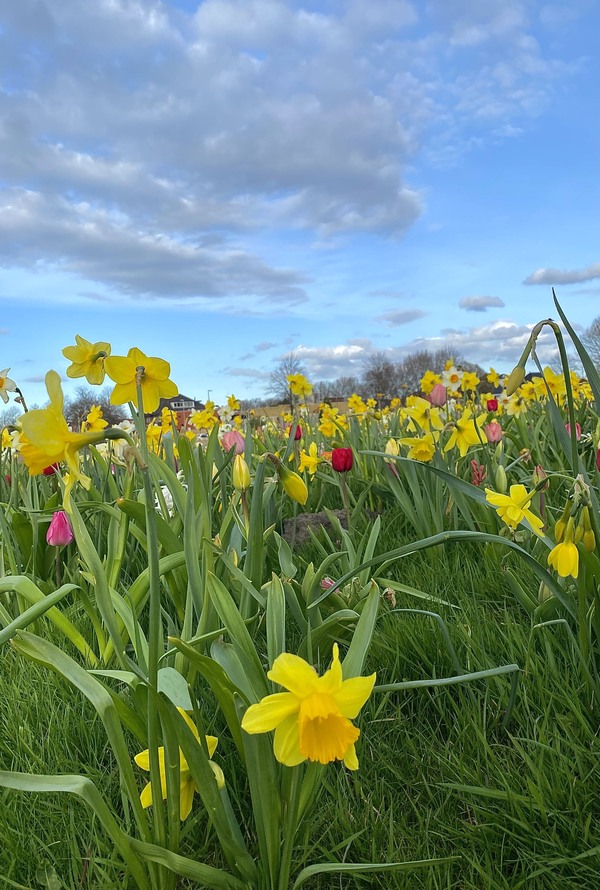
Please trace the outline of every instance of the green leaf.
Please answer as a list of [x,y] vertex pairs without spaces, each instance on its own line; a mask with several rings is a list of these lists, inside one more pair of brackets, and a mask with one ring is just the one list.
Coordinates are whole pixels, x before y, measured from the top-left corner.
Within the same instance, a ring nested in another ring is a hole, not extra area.
[[376,871],[386,872],[390,871],[411,871],[450,863],[460,858],[456,856],[436,859],[417,860],[399,863],[325,863],[308,866],[301,871],[291,889],[296,890],[309,879],[319,874],[352,874]]
[[94,783],[88,778],[78,775],[36,775],[5,771],[0,771],[0,786],[27,792],[61,792],[77,795],[89,805],[114,843],[119,853],[130,869],[139,887],[148,887],[148,876],[133,849],[133,839],[123,832]]
[[271,582],[266,588],[267,596],[266,620],[268,664],[272,665],[275,660],[285,649],[285,596],[282,582],[278,576],[273,573]]
[[173,667],[166,667],[158,669],[158,677],[157,688],[159,692],[163,692],[176,707],[181,708],[186,711],[191,711],[193,708],[186,679]]
[[378,585],[372,582],[372,588],[368,596],[357,625],[350,646],[342,663],[344,679],[361,675],[365,658],[370,647],[378,612],[380,596]]
[[144,842],[136,839],[131,839],[131,846],[144,859],[164,866],[178,875],[197,882],[197,887],[208,890],[247,890],[248,884],[221,870],[190,859],[156,845]]

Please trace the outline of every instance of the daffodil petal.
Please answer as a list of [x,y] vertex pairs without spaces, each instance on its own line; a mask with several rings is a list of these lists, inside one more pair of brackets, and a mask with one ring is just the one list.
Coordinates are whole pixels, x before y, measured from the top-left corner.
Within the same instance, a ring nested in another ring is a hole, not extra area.
[[218,744],[218,738],[216,737],[207,735],[206,737],[205,735],[209,755],[210,759],[213,756]]
[[152,784],[148,783],[141,792],[140,797],[140,801],[143,808],[147,808],[153,804]]
[[293,694],[286,692],[266,696],[261,702],[251,705],[244,714],[242,721],[242,728],[250,734],[266,732],[274,729],[289,716],[298,712],[300,704],[299,699]]
[[282,653],[275,660],[271,669],[267,675],[269,679],[285,688],[298,697],[302,698],[316,689],[318,678],[316,671],[303,659],[296,655],[289,653]]
[[149,771],[150,767],[149,754],[149,749],[147,749],[135,755],[134,760],[137,765],[144,770]]
[[300,723],[297,715],[293,714],[285,719],[276,729],[274,739],[274,753],[277,760],[285,765],[292,767],[297,765],[306,760],[306,756],[301,752],[299,745],[300,741]]
[[347,768],[354,771],[358,769],[359,765],[357,757],[354,742],[349,747],[344,756],[343,761]]
[[181,783],[180,788],[180,818],[183,822],[188,817],[191,812],[195,787],[191,778]]
[[355,718],[371,694],[376,678],[376,674],[365,677],[355,677],[344,681],[340,690],[334,694],[334,698],[337,705],[344,717],[351,719]]
[[117,356],[110,356],[105,359],[105,369],[109,376],[115,383],[124,385],[133,382],[135,386],[136,365],[129,357]]
[[339,657],[339,650],[337,644],[334,644],[333,651],[333,659],[330,668],[319,678],[318,683],[319,692],[330,694],[337,697],[337,692],[342,688],[343,680],[341,663]]
[[211,760],[209,764],[214,774],[218,788],[221,789],[225,787],[225,777],[223,771],[220,766],[212,761]]

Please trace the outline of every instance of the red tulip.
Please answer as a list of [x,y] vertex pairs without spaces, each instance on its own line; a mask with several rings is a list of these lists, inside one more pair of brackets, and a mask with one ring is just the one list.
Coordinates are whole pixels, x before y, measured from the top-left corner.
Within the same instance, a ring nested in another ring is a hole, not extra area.
[[486,405],[488,412],[494,412],[498,410],[498,400],[495,398],[490,398],[492,399],[488,399]]
[[48,466],[49,467],[44,468],[42,472],[44,476],[50,476],[54,475],[59,472],[59,463],[54,463]]
[[[302,438],[302,429],[300,425],[296,423],[294,430],[294,440],[297,441]],[[287,430],[288,436],[291,434],[292,428],[290,425]]]
[[52,546],[61,546],[69,544],[74,538],[70,521],[68,515],[63,511],[56,511],[53,516],[48,529],[46,537],[47,543]]
[[332,449],[332,468],[338,472],[344,473],[349,471],[353,465],[353,453],[351,448],[344,448],[340,447]]

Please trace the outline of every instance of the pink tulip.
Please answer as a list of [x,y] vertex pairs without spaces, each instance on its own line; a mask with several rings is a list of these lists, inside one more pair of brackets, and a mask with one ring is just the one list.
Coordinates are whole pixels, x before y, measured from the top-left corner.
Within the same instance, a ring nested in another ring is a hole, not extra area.
[[245,438],[236,430],[231,430],[224,433],[221,440],[224,451],[228,452],[233,448],[235,448],[235,453],[239,455],[243,454],[245,449]]
[[429,400],[433,406],[438,407],[443,407],[446,403],[446,388],[440,383],[436,383],[429,395]]
[[[579,441],[581,437],[581,426],[577,421],[575,425],[575,430],[576,440]],[[568,435],[571,436],[571,426],[569,422],[565,424]]]
[[74,538],[74,536],[68,515],[63,511],[56,511],[53,515],[46,537],[47,543],[51,546],[63,546],[69,544]]
[[503,430],[501,424],[496,421],[492,421],[492,422],[484,426],[484,430],[488,443],[494,444],[500,442],[503,437]]

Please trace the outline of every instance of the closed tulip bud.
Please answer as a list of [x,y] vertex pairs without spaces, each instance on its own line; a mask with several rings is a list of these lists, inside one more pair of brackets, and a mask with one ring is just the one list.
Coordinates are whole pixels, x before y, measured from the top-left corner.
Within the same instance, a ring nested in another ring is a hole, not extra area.
[[503,465],[500,464],[496,469],[495,474],[495,483],[496,491],[501,494],[505,494],[507,490],[507,479],[506,472]]
[[443,407],[446,403],[447,397],[446,388],[440,383],[436,383],[431,391],[429,395],[429,400],[433,407]]
[[353,463],[353,453],[351,448],[334,448],[332,451],[332,466],[334,470],[341,473],[345,473],[352,469]]
[[43,476],[52,476],[59,472],[60,468],[58,463],[54,463],[46,467],[42,471]]
[[294,500],[302,505],[305,504],[308,498],[308,489],[303,479],[296,472],[292,471],[280,464],[279,463],[278,470],[279,478],[287,494]]
[[[293,429],[293,435],[294,441],[299,441],[302,437],[302,427],[297,423]],[[288,437],[292,432],[292,425],[287,429]]]
[[534,487],[540,486],[537,491],[546,491],[549,487],[549,483],[545,480],[547,480],[547,475],[541,466],[537,465],[534,470],[532,477],[532,483]]
[[224,451],[229,452],[233,447],[238,455],[243,454],[245,449],[245,438],[236,430],[230,430],[223,433],[221,443]]
[[389,455],[395,456],[399,456],[399,447],[398,443],[395,439],[391,438],[387,442],[385,446],[385,453]]
[[[577,421],[575,424],[575,437],[578,442],[581,438],[581,426]],[[571,425],[568,421],[565,425],[567,433],[571,436]]]
[[247,463],[241,454],[236,454],[233,465],[232,478],[234,488],[240,492],[244,492],[250,487],[251,481],[250,471]]
[[496,421],[492,421],[492,422],[484,426],[484,431],[488,443],[492,444],[497,443],[503,439],[503,430],[501,424]]
[[56,511],[53,515],[46,537],[47,543],[51,546],[64,546],[73,541],[74,536],[68,515],[63,511]]
[[492,398],[487,400],[486,406],[488,412],[494,412],[498,410],[498,401],[496,398]]
[[505,386],[505,391],[508,396],[512,395],[521,385],[525,377],[525,368],[518,364],[512,371],[507,380]]

